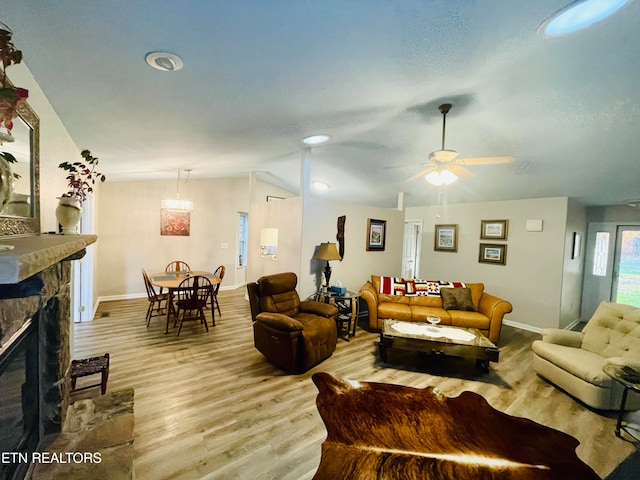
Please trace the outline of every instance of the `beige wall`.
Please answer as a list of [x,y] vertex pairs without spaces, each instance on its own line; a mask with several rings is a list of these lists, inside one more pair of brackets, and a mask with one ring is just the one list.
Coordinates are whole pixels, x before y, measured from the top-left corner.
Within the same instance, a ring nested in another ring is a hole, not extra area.
[[[247,282],[252,282],[264,275],[285,272],[293,272],[297,274],[300,270],[300,258],[302,231],[302,202],[300,196],[267,202],[261,201],[251,204],[249,215],[249,240],[248,249]],[[260,257],[260,233],[262,228],[278,228],[278,246],[277,255],[275,260]]]
[[[426,279],[471,282],[483,282],[487,292],[508,300],[513,304],[513,312],[505,317],[511,322],[535,328],[560,326],[561,310],[561,300],[566,237],[567,197],[551,198],[407,208],[405,219],[423,220],[421,276]],[[481,220],[509,219],[508,241],[492,243],[505,243],[507,247],[506,266],[478,263]],[[435,224],[459,224],[459,244],[457,253],[433,251],[434,229]],[[527,219],[543,219],[543,232],[526,232],[525,227]]]
[[213,270],[220,265],[226,265],[226,274],[223,287],[244,284],[244,268],[237,268],[238,213],[249,211],[248,178],[227,178],[222,179],[190,180],[181,187],[182,197],[194,201],[194,209],[191,215],[191,236],[160,236],[160,203],[163,198],[176,198],[176,185],[174,180],[135,182],[105,182],[101,187],[98,215],[100,248],[97,261],[97,277],[98,293],[99,297],[133,296],[145,293],[141,275],[141,268],[145,268],[148,273],[163,271],[168,262],[179,259],[185,261],[195,270]]
[[[565,236],[565,249],[562,282],[561,301],[559,327],[564,329],[580,319],[583,271],[586,248],[586,235],[587,231],[586,208],[577,202],[569,199],[567,206],[567,216]],[[580,237],[580,252],[576,258],[572,258],[574,238],[574,233],[578,233]]]
[[[343,260],[330,262],[332,269],[331,284],[339,281],[350,290],[357,292],[372,274],[400,276],[403,233],[404,213],[399,210],[347,203],[330,202],[318,197],[310,197],[306,203],[303,227],[299,289],[300,296],[304,298],[315,292],[324,281],[322,272],[326,263],[312,259],[317,247],[324,242],[336,242],[337,220],[339,216],[345,215],[345,251]],[[386,220],[386,243],[384,251],[366,251],[367,223],[368,218]]]
[[40,194],[41,230],[45,232],[57,230],[57,222],[55,216],[55,209],[58,202],[57,197],[67,191],[64,171],[57,168],[58,164],[64,161],[72,161],[79,158],[79,149],[73,141],[24,62],[10,67],[8,75],[14,84],[29,90],[28,102],[40,120]]

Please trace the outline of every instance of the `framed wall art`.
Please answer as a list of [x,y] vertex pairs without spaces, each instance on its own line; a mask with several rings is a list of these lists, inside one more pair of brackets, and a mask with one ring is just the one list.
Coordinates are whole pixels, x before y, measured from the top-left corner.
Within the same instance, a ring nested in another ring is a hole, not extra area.
[[386,220],[368,219],[367,232],[367,236],[366,251],[385,251]]
[[479,249],[479,263],[486,263],[502,265],[506,265],[506,261],[507,245],[501,244],[493,244],[481,243]]
[[434,247],[434,251],[457,252],[458,240],[458,224],[450,224],[448,225],[435,225]]
[[190,216],[191,212],[178,210],[161,208],[161,236],[190,236]]
[[508,220],[481,220],[481,231],[480,238],[488,240],[507,240],[508,230]]

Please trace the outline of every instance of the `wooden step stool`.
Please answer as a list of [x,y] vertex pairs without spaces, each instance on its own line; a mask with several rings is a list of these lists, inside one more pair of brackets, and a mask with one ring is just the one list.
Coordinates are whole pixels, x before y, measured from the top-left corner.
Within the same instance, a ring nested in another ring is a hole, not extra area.
[[[72,360],[71,367],[71,383],[72,391],[77,391],[100,386],[102,395],[106,394],[108,376],[109,374],[109,353],[107,353],[102,356],[93,357],[79,360]],[[77,378],[95,374],[101,373],[101,381],[81,388],[76,388]]]

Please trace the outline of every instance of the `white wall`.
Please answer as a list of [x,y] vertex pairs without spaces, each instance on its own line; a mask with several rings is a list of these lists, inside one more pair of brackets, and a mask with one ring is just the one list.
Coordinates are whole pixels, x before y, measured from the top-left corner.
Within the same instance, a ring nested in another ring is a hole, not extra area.
[[[428,279],[484,283],[487,292],[510,301],[513,305],[513,312],[505,317],[511,322],[537,328],[560,326],[562,286],[568,201],[566,197],[551,198],[407,208],[405,219],[423,220],[421,277]],[[481,241],[485,243],[503,243],[507,245],[506,266],[478,262],[481,220],[505,219],[509,220],[508,239],[504,242]],[[435,224],[459,224],[458,253],[435,252],[433,248]],[[543,232],[526,232],[525,227],[526,219],[543,219]]]
[[[372,274],[400,276],[404,220],[404,213],[399,210],[347,203],[330,202],[318,197],[310,197],[305,204],[301,256],[301,271],[299,275],[299,293],[302,299],[316,291],[324,281],[322,272],[326,263],[312,258],[316,250],[322,242],[336,242],[338,216],[345,215],[345,251],[343,260],[330,262],[332,269],[331,284],[335,284],[338,280],[349,290],[357,292]],[[366,251],[367,229],[367,222],[369,218],[382,220],[386,220],[386,243],[384,251]]]

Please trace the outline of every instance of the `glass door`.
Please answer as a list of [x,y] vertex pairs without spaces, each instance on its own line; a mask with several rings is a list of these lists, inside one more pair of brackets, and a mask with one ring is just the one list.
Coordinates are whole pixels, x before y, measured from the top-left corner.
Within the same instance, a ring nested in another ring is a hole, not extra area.
[[613,275],[612,298],[614,302],[640,307],[640,227],[636,226],[619,226],[617,234],[617,246],[615,254],[615,264]]

